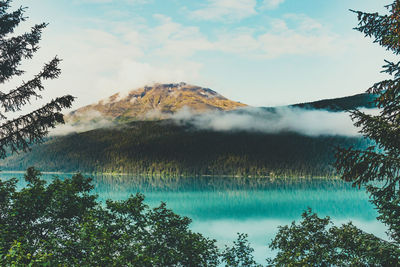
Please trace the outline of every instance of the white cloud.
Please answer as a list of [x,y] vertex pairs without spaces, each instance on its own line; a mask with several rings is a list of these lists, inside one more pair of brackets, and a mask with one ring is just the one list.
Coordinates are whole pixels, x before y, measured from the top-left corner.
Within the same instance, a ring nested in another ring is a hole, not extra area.
[[[200,130],[209,130],[222,132],[231,131],[236,131],[257,132],[271,134],[286,132],[294,132],[309,136],[360,136],[359,132],[360,128],[355,127],[348,112],[332,112],[325,110],[312,110],[290,107],[281,107],[269,110],[263,108],[247,107],[232,111],[214,111],[203,113],[196,112],[187,107],[184,107],[177,112],[171,115],[161,114],[159,110],[149,111],[146,116],[149,118],[172,118],[177,124],[191,125]],[[51,131],[51,135],[63,135],[75,132],[82,132],[98,128],[108,127],[113,125],[113,121],[102,118],[101,113],[90,111],[81,116],[85,119],[77,125],[66,124],[59,126]],[[367,114],[376,115],[381,111],[378,109],[364,109],[361,110]]]
[[169,56],[187,57],[192,55],[196,52],[200,51],[213,50],[213,45],[206,36],[201,33],[198,27],[186,26],[172,21],[172,19],[163,15],[157,14],[153,16],[160,21],[160,25],[157,26],[148,30],[148,35],[152,40],[152,44],[156,43],[158,45],[155,51],[158,55]]
[[262,52],[261,53],[264,58],[275,58],[284,55],[296,55],[316,53],[321,54],[328,54],[332,52],[336,52],[338,47],[336,43],[336,37],[327,35],[315,36],[311,36],[297,33],[295,32],[290,31],[277,35],[268,33],[261,35],[258,39],[260,46]]
[[289,14],[280,19],[270,19],[269,28],[257,34],[253,29],[231,31],[227,33],[221,33],[219,38],[215,45],[218,50],[229,53],[233,53],[254,58],[261,58],[265,59],[272,58],[276,58],[285,55],[300,55],[311,54],[336,55],[344,50],[347,44],[343,41],[335,34],[326,29],[317,21],[304,15]]
[[319,22],[303,14],[287,14],[283,18],[277,19],[270,19],[268,27],[264,29],[242,28],[234,28],[227,32],[218,32],[214,41],[210,36],[203,35],[198,27],[186,26],[175,22],[170,18],[163,15],[154,15],[161,23],[157,26],[147,30],[148,34],[149,44],[157,44],[153,53],[163,56],[171,56],[180,58],[185,57],[189,57],[197,52],[204,51],[213,51],[229,53],[246,57],[263,59],[276,58],[285,55],[295,55],[320,54],[334,56],[343,51],[348,44],[337,36],[328,30]]
[[[49,60],[49,55],[57,55],[64,60],[62,64],[62,76],[56,81],[49,82],[49,88],[56,88],[47,95],[53,97],[59,95],[57,88],[61,88],[77,97],[77,106],[94,102],[118,91],[127,91],[146,84],[157,82],[189,82],[198,83],[203,65],[191,57],[200,51],[219,52],[259,59],[274,58],[285,55],[312,54],[320,54],[333,55],[342,49],[345,44],[339,42],[336,36],[324,30],[322,25],[316,21],[303,15],[289,15],[281,19],[271,19],[267,29],[235,28],[228,32],[219,32],[213,40],[211,36],[202,33],[199,27],[182,25],[163,15],[153,15],[159,23],[154,26],[149,26],[145,23],[130,25],[113,23],[111,31],[84,29],[70,33],[46,32],[39,55],[35,60],[40,64]],[[41,65],[34,65],[28,64],[28,73],[37,72]]]
[[238,20],[257,14],[256,9],[257,0],[208,0],[208,4],[204,7],[191,12],[190,13],[191,16],[196,19],[201,20],[226,21],[233,21]]
[[203,7],[193,11],[189,12],[190,16],[195,19],[200,20],[220,21],[229,22],[236,21],[258,14],[257,9],[264,10],[269,10],[278,8],[278,6],[286,0],[263,0],[260,5],[257,4],[257,0],[208,0],[207,4]]
[[262,4],[261,9],[274,9],[276,8],[286,0],[264,0]]
[[[217,131],[244,131],[270,133],[279,133],[283,131],[290,131],[299,133],[310,136],[331,135],[354,136],[359,135],[358,130],[354,125],[347,112],[332,112],[321,110],[308,110],[297,108],[281,107],[283,108],[277,108],[273,111],[257,108],[245,108],[241,110],[232,112],[224,112],[218,111],[197,115],[186,108],[181,110],[172,117],[177,121],[183,123],[189,123],[199,129],[205,129]],[[368,113],[377,113],[377,110],[368,110]]]
[[100,78],[97,82],[97,86],[104,89],[103,97],[110,95],[110,88],[114,88],[114,91],[122,91],[122,93],[126,92],[129,90],[135,89],[144,85],[147,85],[155,83],[169,83],[171,82],[176,83],[188,80],[194,80],[197,78],[199,70],[202,66],[197,63],[187,61],[181,65],[177,64],[172,67],[167,64],[158,66],[159,65],[153,65],[139,61],[131,60],[125,60],[120,63],[118,70],[115,71],[112,76]]
[[[107,3],[118,2],[115,0],[77,0],[73,2],[78,4],[86,2],[89,3],[96,3],[100,4]],[[123,2],[130,4],[144,4],[149,2],[152,0],[123,0]]]
[[77,29],[73,31],[59,32],[53,29],[51,24],[45,32],[40,51],[34,59],[35,64],[28,63],[26,69],[30,76],[39,71],[43,63],[49,61],[53,55],[57,55],[64,60],[62,64],[62,74],[59,80],[47,82],[46,99],[60,96],[60,92],[67,92],[78,97],[75,107],[94,102],[119,91],[127,91],[143,85],[158,82],[179,82],[183,81],[203,85],[205,79],[201,75],[203,68],[201,61],[197,61],[193,56],[200,52],[224,53],[252,59],[263,60],[288,55],[307,55],[321,54],[335,57],[339,53],[354,44],[354,42],[343,40],[325,28],[321,23],[304,15],[289,14],[277,19],[270,19],[265,28],[233,28],[226,32],[215,30],[215,35],[202,32],[200,27],[184,25],[164,15],[157,14],[152,17],[156,19],[156,24],[150,26],[145,20],[132,23],[103,22],[107,25],[108,30],[92,29]]
[[302,31],[306,31],[321,30],[323,29],[323,25],[318,21],[312,18],[311,18],[304,14],[298,14],[290,13],[292,14],[288,14],[284,15],[284,19],[286,19],[296,23],[298,29]]
[[66,124],[57,125],[56,127],[49,130],[49,136],[58,136],[67,135],[73,133],[77,133],[84,132],[100,128],[106,128],[111,127],[115,125],[113,121],[102,118],[101,112],[93,111],[88,111],[83,113],[81,118],[85,121],[78,124],[78,125],[70,123],[67,118]]
[[[28,74],[24,79],[26,80],[39,71],[43,63],[49,61],[51,57],[57,55],[63,60],[61,64],[62,73],[59,79],[46,82],[46,90],[44,102],[60,95],[60,92],[66,92],[77,97],[75,107],[91,103],[103,98],[107,97],[116,92],[123,92],[156,82],[179,82],[183,81],[194,82],[198,77],[202,65],[185,57],[179,57],[180,51],[173,51],[159,36],[152,36],[157,32],[162,35],[162,29],[152,28],[139,29],[135,28],[116,27],[115,31],[109,32],[91,29],[84,29],[70,33],[46,32],[41,43],[41,48],[33,61],[28,61],[23,67]],[[175,42],[181,43],[180,47],[186,46],[185,39],[190,40],[189,35],[183,38],[177,38]],[[154,62],[149,62],[146,57],[150,53],[159,58]],[[186,28],[180,25],[177,29],[171,29],[172,34]],[[165,36],[165,42],[169,40],[171,36]],[[156,52],[159,46],[161,51]]]

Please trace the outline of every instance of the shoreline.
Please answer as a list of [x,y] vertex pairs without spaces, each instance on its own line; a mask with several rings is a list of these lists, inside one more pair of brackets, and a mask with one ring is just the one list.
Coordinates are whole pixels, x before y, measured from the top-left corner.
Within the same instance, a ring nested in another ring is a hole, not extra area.
[[[169,178],[197,178],[195,177],[204,178],[208,177],[211,178],[246,178],[253,179],[251,178],[259,179],[263,178],[264,179],[330,179],[339,180],[340,176],[336,175],[332,176],[328,175],[322,175],[310,176],[306,175],[292,176],[278,176],[246,175],[212,175],[207,174],[199,175],[162,175],[156,174],[156,175],[132,173],[126,173],[104,172],[65,172],[43,171],[39,171],[43,174],[49,175],[66,174],[74,175],[79,173],[86,176],[96,175],[119,176],[130,176],[149,177],[162,178],[160,179]],[[18,174],[23,174],[27,171],[15,170],[0,170],[0,177],[2,173],[13,174],[13,173]]]

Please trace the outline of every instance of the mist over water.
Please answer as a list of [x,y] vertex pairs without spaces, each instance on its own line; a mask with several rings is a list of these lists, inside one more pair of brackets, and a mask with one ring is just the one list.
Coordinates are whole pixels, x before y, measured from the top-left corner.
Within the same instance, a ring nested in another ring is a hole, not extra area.
[[[365,190],[354,188],[348,183],[333,179],[277,179],[255,178],[212,177],[194,178],[169,178],[141,177],[125,175],[95,175],[93,182],[95,186],[94,193],[98,194],[101,201],[108,199],[123,200],[138,192],[145,194],[145,202],[152,207],[157,207],[162,200],[175,212],[193,219],[191,229],[208,237],[218,240],[218,245],[222,248],[226,245],[231,245],[236,238],[236,233],[247,233],[254,249],[257,261],[264,263],[266,257],[274,255],[274,251],[269,250],[268,245],[277,232],[278,226],[290,224],[294,220],[299,220],[303,211],[309,207],[322,216],[330,216],[337,225],[351,221],[363,230],[384,238],[386,227],[376,220],[377,213],[369,202]],[[1,173],[1,177],[6,178],[17,177],[22,179],[24,173]],[[43,176],[48,180],[54,179],[54,174],[47,174]],[[72,174],[57,174],[62,179]],[[20,180],[19,186],[24,186],[24,181]]]

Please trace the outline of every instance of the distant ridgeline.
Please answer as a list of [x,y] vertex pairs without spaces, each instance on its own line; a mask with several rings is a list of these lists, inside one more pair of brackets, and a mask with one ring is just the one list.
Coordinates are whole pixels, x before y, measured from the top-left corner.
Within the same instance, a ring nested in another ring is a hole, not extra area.
[[363,94],[359,94],[351,96],[339,98],[329,99],[322,100],[313,102],[303,103],[292,105],[292,107],[295,107],[309,109],[324,109],[330,111],[340,111],[351,110],[357,108],[372,108],[376,107],[374,101],[377,95],[365,93],[361,93]]
[[[133,91],[125,98],[114,97],[107,101],[101,101],[97,104],[88,106],[72,113],[74,122],[85,120],[83,111],[86,113],[94,110],[102,116],[112,118],[114,113],[119,117],[130,118],[141,116],[141,119],[116,124],[112,127],[96,129],[79,133],[72,133],[62,136],[51,137],[43,144],[33,146],[31,152],[11,156],[0,162],[0,170],[23,170],[32,165],[43,171],[72,172],[81,172],[126,173],[155,176],[199,176],[203,175],[291,177],[335,176],[335,171],[331,165],[334,161],[334,147],[366,147],[369,143],[361,138],[338,136],[307,136],[287,131],[279,133],[266,133],[247,131],[218,131],[197,129],[190,124],[177,123],[172,119],[157,119],[148,120],[144,118],[147,110],[160,108],[163,114],[172,113],[183,100],[186,107],[192,105],[194,110],[216,110],[227,112],[246,105],[223,98],[213,90],[182,84],[157,85],[153,88],[147,87],[137,91]],[[374,99],[369,95],[361,94],[355,96],[295,105],[294,107],[310,109],[324,109],[336,111],[358,107],[371,107],[370,102]]]

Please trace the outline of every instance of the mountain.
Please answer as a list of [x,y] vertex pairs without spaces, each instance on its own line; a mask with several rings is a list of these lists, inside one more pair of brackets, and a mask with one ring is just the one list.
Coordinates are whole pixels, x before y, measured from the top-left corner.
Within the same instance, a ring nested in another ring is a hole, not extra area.
[[[125,95],[116,94],[106,99],[71,112],[66,120],[76,128],[88,122],[94,127],[64,135],[51,137],[43,144],[33,146],[31,152],[10,156],[0,162],[0,170],[23,170],[30,166],[35,166],[44,171],[79,172],[113,172],[152,175],[192,176],[205,175],[266,176],[332,176],[336,173],[332,167],[334,159],[333,146],[363,148],[369,146],[368,142],[358,137],[334,136],[308,136],[293,132],[284,126],[279,132],[257,131],[254,126],[270,115],[271,128],[278,127],[281,119],[285,120],[288,115],[287,108],[280,112],[278,108],[244,108],[245,104],[232,101],[207,88],[180,83],[178,84],[157,84],[132,91]],[[343,98],[329,99],[289,106],[307,110],[322,109],[334,112],[363,107],[374,107],[370,102],[374,99],[374,95],[360,94]],[[194,113],[182,121],[171,115],[184,107],[188,107]],[[233,130],[226,126],[233,121],[246,126]],[[108,124],[94,123],[105,119],[116,123]],[[222,125],[225,130],[215,130],[215,124]],[[199,127],[199,124],[208,123],[209,127]],[[206,114],[207,111],[220,111],[216,113]],[[217,114],[219,119],[210,122]],[[296,108],[292,113],[300,113]]]
[[[247,107],[248,105],[230,100],[210,89],[188,84],[181,82],[182,83],[160,84],[155,84],[152,86],[146,86],[129,92],[124,94],[117,93],[96,103],[82,107],[66,115],[66,121],[73,125],[77,125],[96,122],[112,121],[118,123],[123,123],[131,121],[162,119],[170,118],[170,116],[185,107],[189,109],[192,113],[203,113],[213,111],[235,111],[239,108]],[[307,109],[322,109],[330,111],[342,111],[357,108],[371,108],[375,107],[373,100],[377,96],[365,93],[351,96],[290,105],[289,107],[293,107]],[[275,107],[266,107],[265,109],[273,111]]]
[[101,119],[123,122],[135,120],[158,119],[165,118],[186,106],[193,112],[201,112],[217,110],[233,110],[247,105],[230,100],[210,89],[178,82],[178,84],[156,84],[152,86],[146,86],[130,92],[124,95],[120,93],[115,94],[106,99],[102,100],[97,103],[82,107],[77,110],[70,113],[66,119],[69,122],[76,123],[94,120],[95,121]]
[[373,102],[377,96],[373,94],[363,93],[362,94],[358,94],[351,96],[343,97],[339,98],[327,99],[311,102],[303,103],[292,105],[292,107],[302,108],[309,109],[322,109],[332,111],[341,111],[350,110],[358,108],[372,108],[376,107],[375,103]]
[[[231,111],[234,113],[246,113],[246,110],[240,109],[248,106],[242,103],[230,100],[210,89],[183,83],[157,84],[150,86],[145,86],[125,94],[117,93],[96,103],[82,107],[66,115],[66,120],[69,124],[77,126],[87,124],[98,123],[98,126],[91,125],[95,128],[105,126],[104,122],[113,122],[116,124],[133,121],[163,119],[171,118],[171,115],[184,108],[189,109],[192,114],[199,114],[212,111]],[[314,109],[325,110],[335,112],[349,110],[357,108],[371,108],[375,107],[374,101],[376,95],[363,93],[351,96],[296,104],[287,106],[310,110]],[[270,111],[274,111],[276,107],[265,107],[261,109]]]

